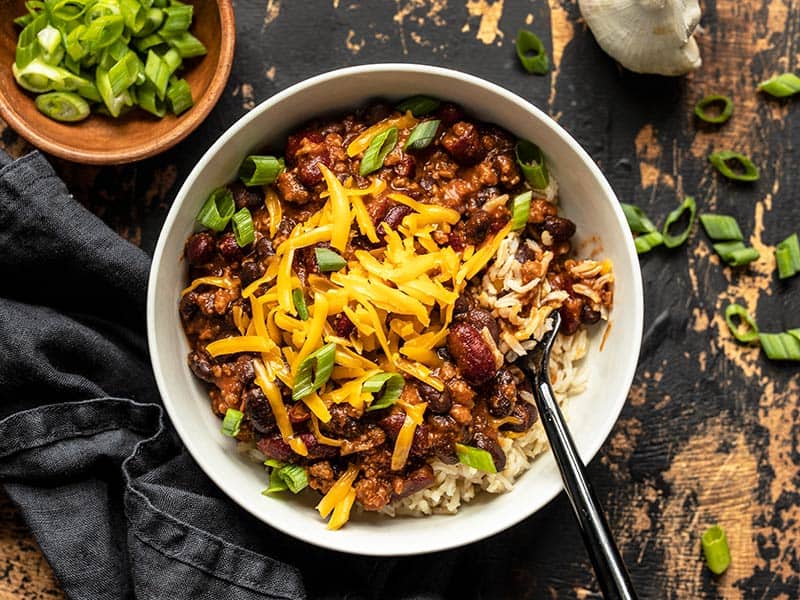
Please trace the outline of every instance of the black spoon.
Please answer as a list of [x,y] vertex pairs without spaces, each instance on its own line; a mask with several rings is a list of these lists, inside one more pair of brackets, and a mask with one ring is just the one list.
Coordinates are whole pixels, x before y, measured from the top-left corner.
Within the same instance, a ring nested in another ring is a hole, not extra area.
[[561,323],[560,314],[556,311],[552,312],[553,329],[546,333],[531,353],[519,361],[519,365],[530,379],[533,385],[537,408],[562,477],[566,493],[579,524],[583,539],[604,597],[609,600],[636,600],[637,597],[600,505],[587,479],[584,467],[554,396],[549,377],[548,366],[551,349]]

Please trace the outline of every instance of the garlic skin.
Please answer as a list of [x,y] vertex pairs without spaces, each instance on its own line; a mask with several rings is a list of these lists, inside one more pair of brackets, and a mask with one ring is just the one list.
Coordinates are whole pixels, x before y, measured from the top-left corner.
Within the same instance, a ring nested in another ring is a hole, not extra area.
[[649,73],[673,76],[681,75],[698,68],[702,63],[697,44],[692,35],[701,17],[698,0],[579,0],[580,11],[602,49],[626,68],[639,73]]

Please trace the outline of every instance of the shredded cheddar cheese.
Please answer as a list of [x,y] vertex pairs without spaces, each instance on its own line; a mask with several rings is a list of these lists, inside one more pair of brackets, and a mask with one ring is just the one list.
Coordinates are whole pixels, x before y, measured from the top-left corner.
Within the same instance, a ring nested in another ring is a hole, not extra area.
[[400,470],[405,466],[413,441],[414,434],[417,426],[423,422],[423,415],[428,403],[420,403],[422,404],[404,406],[406,413],[405,420],[396,439],[394,450],[391,459],[391,470]]
[[413,117],[412,111],[407,111],[403,116],[385,119],[368,128],[364,131],[354,140],[349,145],[347,149],[347,155],[352,158],[360,154],[366,150],[370,143],[373,137],[393,127],[400,129],[413,127],[417,123],[417,119]]
[[201,285],[210,285],[227,289],[236,289],[239,284],[237,280],[226,277],[218,277],[210,276],[208,277],[204,277],[196,278],[189,286],[182,290],[181,296],[184,296]]

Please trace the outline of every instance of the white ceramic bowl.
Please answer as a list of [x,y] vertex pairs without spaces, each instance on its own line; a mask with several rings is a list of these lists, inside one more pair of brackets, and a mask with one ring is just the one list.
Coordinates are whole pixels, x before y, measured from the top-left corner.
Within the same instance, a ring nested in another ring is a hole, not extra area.
[[177,312],[179,292],[186,284],[187,275],[182,253],[185,241],[193,230],[195,216],[211,190],[234,179],[243,157],[274,142],[279,148],[289,131],[311,117],[356,108],[375,96],[393,100],[419,93],[457,102],[479,119],[495,123],[539,145],[547,157],[549,169],[559,182],[562,213],[577,223],[578,241],[601,240],[603,255],[613,260],[616,282],[611,331],[601,352],[599,334],[594,336],[586,360],[590,381],[586,392],[570,400],[567,411],[571,430],[584,461],[591,460],[610,432],[624,404],[637,363],[643,320],[643,299],[638,259],[617,199],[597,166],[577,142],[547,115],[518,96],[484,80],[452,70],[408,64],[387,64],[347,68],[320,75],[299,83],[260,104],[228,129],[204,155],[182,186],[166,220],[155,251],[148,289],[148,335],[152,363],[163,401],[184,444],[208,476],[238,504],[264,522],[288,534],[325,548],[368,555],[407,555],[443,550],[476,541],[508,528],[540,509],[563,489],[560,477],[550,452],[539,457],[508,494],[496,495],[482,494],[471,503],[463,505],[458,514],[394,519],[372,515],[357,515],[340,531],[329,531],[313,507],[313,499],[262,497],[267,477],[264,469],[236,454],[234,441],[220,434],[220,421],[212,414],[206,390],[187,368],[188,347]]

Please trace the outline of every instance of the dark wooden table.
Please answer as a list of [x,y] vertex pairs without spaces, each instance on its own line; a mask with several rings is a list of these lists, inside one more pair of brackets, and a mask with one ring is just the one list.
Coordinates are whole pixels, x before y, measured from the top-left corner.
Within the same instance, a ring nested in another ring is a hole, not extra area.
[[[236,5],[238,36],[236,59],[226,93],[205,123],[189,139],[159,158],[132,165],[98,168],[53,161],[75,196],[122,235],[151,252],[172,199],[194,163],[222,131],[261,100],[311,75],[345,65],[394,61],[429,63],[460,69],[504,85],[547,111],[580,141],[603,169],[621,200],[640,205],[659,221],[688,194],[696,197],[700,210],[734,214],[761,258],[748,268],[734,270],[721,266],[702,231],[695,231],[687,244],[673,251],[659,250],[641,258],[646,295],[645,336],[636,379],[619,422],[589,469],[642,598],[796,599],[800,593],[800,376],[797,364],[770,363],[757,348],[739,346],[728,333],[721,313],[732,300],[745,304],[766,332],[800,326],[800,277],[781,283],[775,275],[774,244],[800,228],[800,176],[797,152],[800,130],[798,100],[775,101],[756,93],[755,84],[775,73],[797,69],[800,56],[800,3],[796,0],[743,0],[739,2],[706,1],[699,42],[705,64],[698,72],[678,79],[639,76],[623,71],[601,51],[582,23],[574,1],[398,0],[394,2],[241,0]],[[505,590],[473,588],[484,598],[597,598],[597,586],[563,495],[521,526],[503,534],[521,547],[517,563],[491,567],[508,571]],[[58,584],[14,508],[0,495],[0,598],[61,598]],[[519,27],[528,27],[544,39],[556,67],[548,77],[527,76],[517,64],[513,41]],[[752,185],[733,185],[714,174],[705,157],[725,147],[746,153],[761,167],[761,179]],[[726,528],[734,561],[725,576],[716,579],[702,564],[699,536],[714,521]],[[730,94],[736,106],[732,121],[718,129],[699,128],[691,117],[693,104],[708,93]],[[0,121],[1,147],[16,157],[31,149]]]

